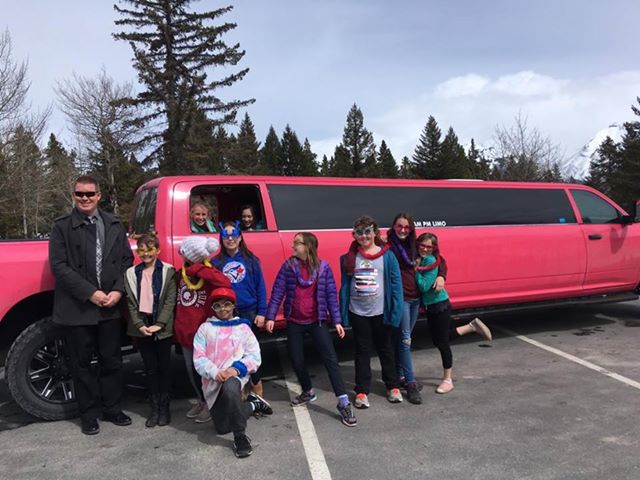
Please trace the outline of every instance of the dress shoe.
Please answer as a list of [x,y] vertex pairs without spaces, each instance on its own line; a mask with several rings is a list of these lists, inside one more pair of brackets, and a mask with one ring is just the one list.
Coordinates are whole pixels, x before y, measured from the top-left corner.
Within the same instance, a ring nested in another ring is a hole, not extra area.
[[90,420],[81,420],[81,430],[83,434],[88,435],[94,435],[100,433],[100,428],[97,419]]
[[109,414],[105,413],[102,418],[104,421],[108,421],[118,426],[126,426],[131,425],[132,421],[130,417],[121,411],[115,414]]

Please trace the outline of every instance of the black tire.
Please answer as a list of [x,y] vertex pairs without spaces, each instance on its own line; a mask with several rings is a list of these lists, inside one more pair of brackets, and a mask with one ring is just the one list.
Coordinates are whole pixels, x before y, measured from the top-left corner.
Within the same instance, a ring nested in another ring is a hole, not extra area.
[[78,405],[75,399],[73,384],[67,362],[66,349],[62,329],[53,323],[49,316],[29,326],[21,333],[11,346],[5,363],[7,384],[14,400],[23,410],[36,417],[46,420],[58,420],[72,418],[78,415]]

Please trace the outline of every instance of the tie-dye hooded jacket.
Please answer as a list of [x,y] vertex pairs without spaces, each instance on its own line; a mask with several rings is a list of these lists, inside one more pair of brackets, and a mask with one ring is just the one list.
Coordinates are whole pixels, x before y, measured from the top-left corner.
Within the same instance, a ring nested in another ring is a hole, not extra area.
[[243,387],[249,379],[249,375],[257,370],[261,363],[260,347],[248,321],[237,317],[230,320],[220,320],[215,317],[210,317],[199,328],[194,338],[193,351],[194,366],[201,377],[204,397],[210,409],[215,403],[222,385],[214,379],[219,371],[231,367],[237,369],[239,373],[238,377]]

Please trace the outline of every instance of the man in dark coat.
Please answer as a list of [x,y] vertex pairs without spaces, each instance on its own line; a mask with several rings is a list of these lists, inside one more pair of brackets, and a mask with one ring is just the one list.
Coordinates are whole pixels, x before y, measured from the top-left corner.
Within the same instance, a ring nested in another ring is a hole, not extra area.
[[[90,435],[99,433],[98,416],[117,425],[130,425],[132,420],[120,409],[123,385],[121,352],[122,318],[120,303],[124,290],[124,272],[132,265],[133,257],[123,225],[112,215],[97,208],[101,196],[97,180],[84,175],[76,180],[73,194],[75,206],[71,213],[56,219],[52,228],[49,246],[50,266],[56,281],[53,315],[53,321],[64,327],[76,397],[79,405],[83,433]],[[93,355],[97,353],[98,363],[97,368],[91,365]]]

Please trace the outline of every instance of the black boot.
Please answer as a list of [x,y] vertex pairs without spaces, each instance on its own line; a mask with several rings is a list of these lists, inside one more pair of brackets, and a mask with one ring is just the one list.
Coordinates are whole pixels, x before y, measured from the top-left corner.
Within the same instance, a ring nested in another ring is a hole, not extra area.
[[157,422],[159,426],[164,426],[169,424],[171,420],[170,409],[170,396],[167,392],[160,395],[159,411],[158,422]]
[[149,428],[154,427],[158,425],[159,419],[159,406],[160,398],[159,394],[151,394],[150,399],[150,406],[151,408],[150,413],[144,425]]

